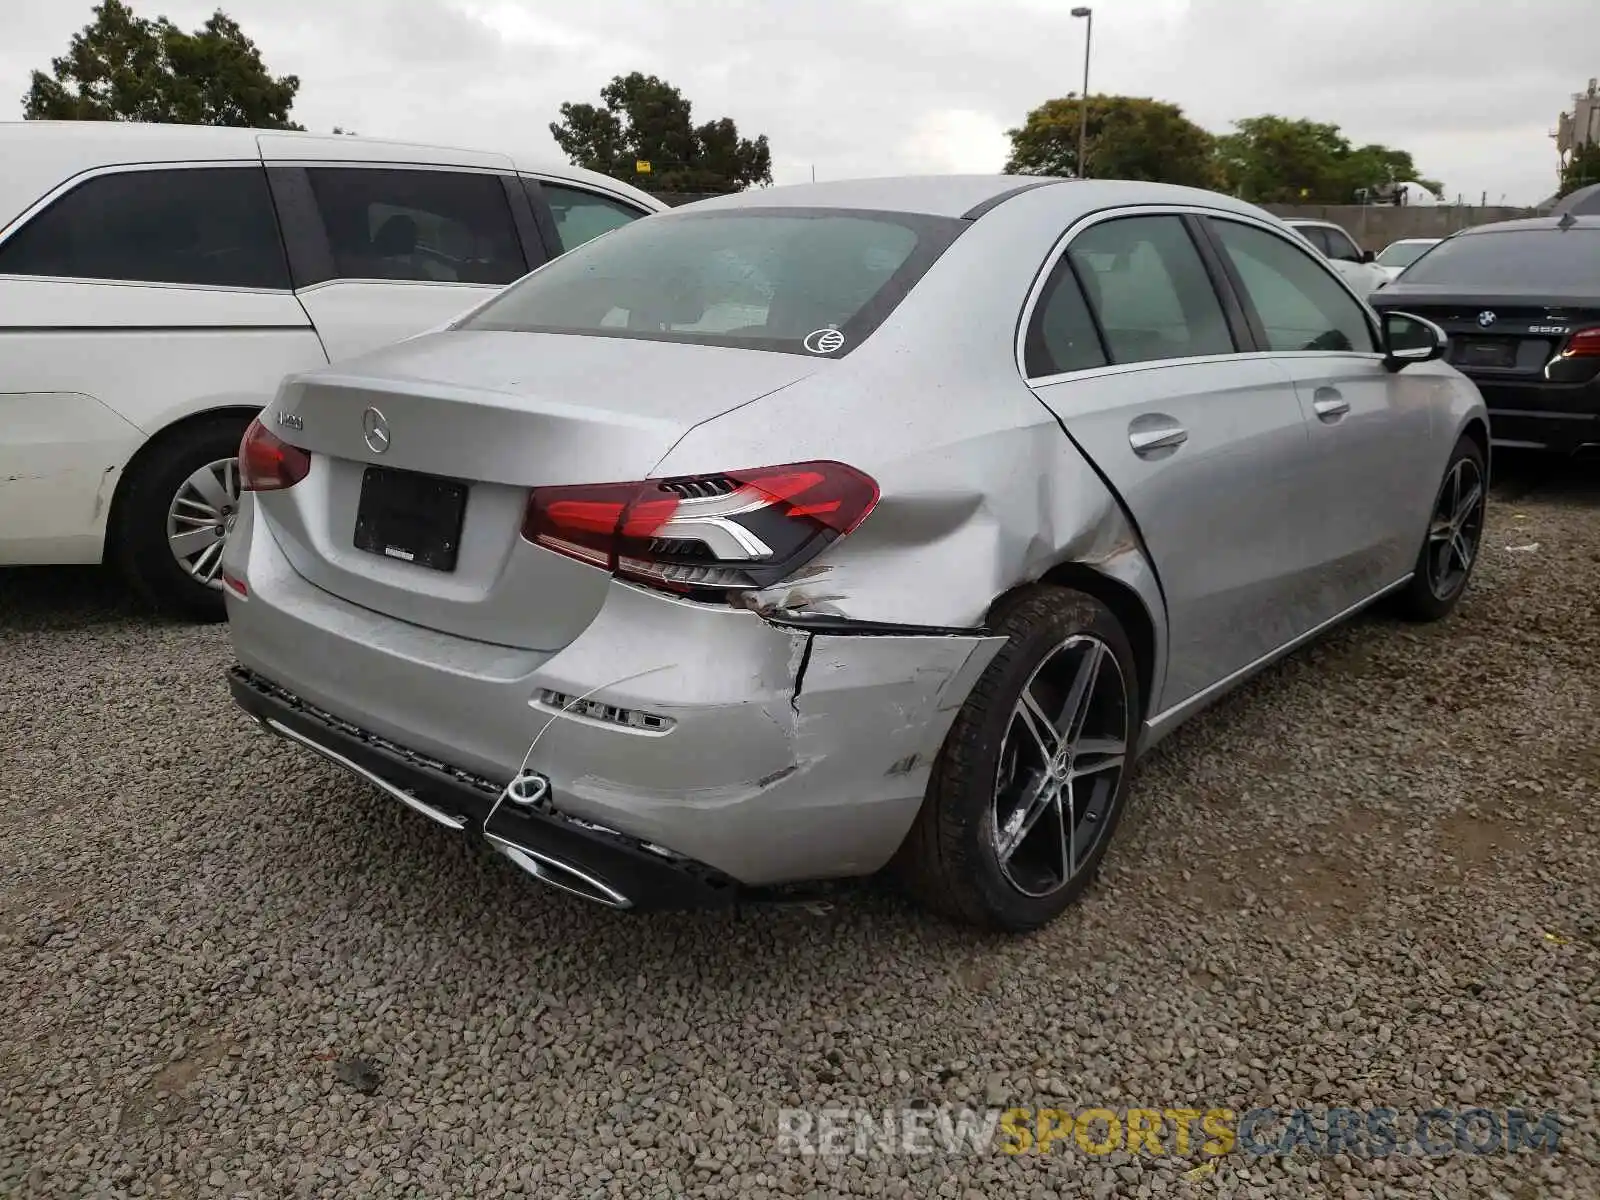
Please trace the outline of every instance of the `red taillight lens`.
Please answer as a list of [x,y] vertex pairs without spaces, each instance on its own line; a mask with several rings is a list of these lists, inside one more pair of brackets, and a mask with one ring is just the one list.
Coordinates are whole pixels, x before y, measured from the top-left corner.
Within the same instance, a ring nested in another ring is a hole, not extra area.
[[837,462],[808,463],[630,483],[535,488],[530,495],[522,535],[536,544],[627,577],[679,591],[721,591],[768,586],[786,577],[833,541],[855,529],[878,502],[877,483],[859,471]]
[[305,478],[310,468],[310,454],[279,439],[257,420],[253,420],[242,439],[239,454],[241,488],[246,491],[266,491],[287,489]]
[[1600,357],[1600,327],[1578,330],[1571,335],[1566,347],[1562,351],[1562,357]]

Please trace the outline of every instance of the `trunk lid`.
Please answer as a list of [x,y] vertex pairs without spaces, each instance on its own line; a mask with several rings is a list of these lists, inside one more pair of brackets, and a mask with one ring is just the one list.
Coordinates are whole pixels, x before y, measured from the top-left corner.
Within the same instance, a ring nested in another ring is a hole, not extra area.
[[256,506],[296,571],[318,587],[353,603],[441,632],[521,649],[557,650],[577,636],[596,614],[608,587],[608,573],[530,544],[519,536],[529,489],[537,485],[642,480],[689,428],[820,370],[817,360],[788,354],[623,338],[478,331],[451,331],[420,337],[349,362],[290,378],[261,419],[275,435],[313,453],[311,472],[290,490],[255,494]]
[[1568,295],[1546,291],[1495,287],[1469,291],[1440,285],[1408,284],[1402,279],[1371,296],[1374,308],[1406,311],[1437,323],[1451,338],[1448,361],[1464,373],[1487,380],[1542,379],[1545,365],[1563,348],[1571,331],[1600,325],[1600,300],[1591,294]]

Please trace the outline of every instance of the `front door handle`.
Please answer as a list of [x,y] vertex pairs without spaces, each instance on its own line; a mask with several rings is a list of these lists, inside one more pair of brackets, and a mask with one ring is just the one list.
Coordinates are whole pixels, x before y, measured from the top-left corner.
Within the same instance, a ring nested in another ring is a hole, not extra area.
[[1313,399],[1313,408],[1318,418],[1324,421],[1334,421],[1348,413],[1350,409],[1349,403],[1336,388],[1322,387],[1315,391]]
[[1186,430],[1176,425],[1152,429],[1136,429],[1129,432],[1130,445],[1136,454],[1147,455],[1158,450],[1176,447],[1186,442],[1188,435]]

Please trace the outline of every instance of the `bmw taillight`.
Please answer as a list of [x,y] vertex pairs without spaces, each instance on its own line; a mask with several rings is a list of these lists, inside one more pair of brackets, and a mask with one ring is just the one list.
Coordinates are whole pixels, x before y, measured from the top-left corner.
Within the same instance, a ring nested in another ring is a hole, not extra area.
[[680,592],[721,591],[765,587],[783,579],[861,523],[876,505],[880,493],[874,479],[840,462],[819,461],[755,469],[624,483],[533,488],[524,519],[523,536],[533,543],[631,579]]
[[245,491],[265,491],[286,489],[304,479],[309,472],[311,459],[309,453],[278,438],[257,419],[252,421],[241,442],[239,456],[241,489]]
[[1581,357],[1600,357],[1600,327],[1577,330],[1570,337],[1566,347],[1561,351],[1561,356],[1566,358]]

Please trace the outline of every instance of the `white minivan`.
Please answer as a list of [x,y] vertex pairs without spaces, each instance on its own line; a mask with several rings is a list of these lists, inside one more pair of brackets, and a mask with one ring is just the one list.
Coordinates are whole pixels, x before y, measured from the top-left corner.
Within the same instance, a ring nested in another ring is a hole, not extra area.
[[589,238],[665,207],[642,191],[594,172],[532,163],[512,155],[339,136],[228,128],[88,122],[0,122],[0,519],[0,565],[115,562],[139,594],[160,610],[197,619],[222,619],[221,547],[238,503],[236,452],[243,432],[286,374],[352,357],[445,323],[542,263]]

